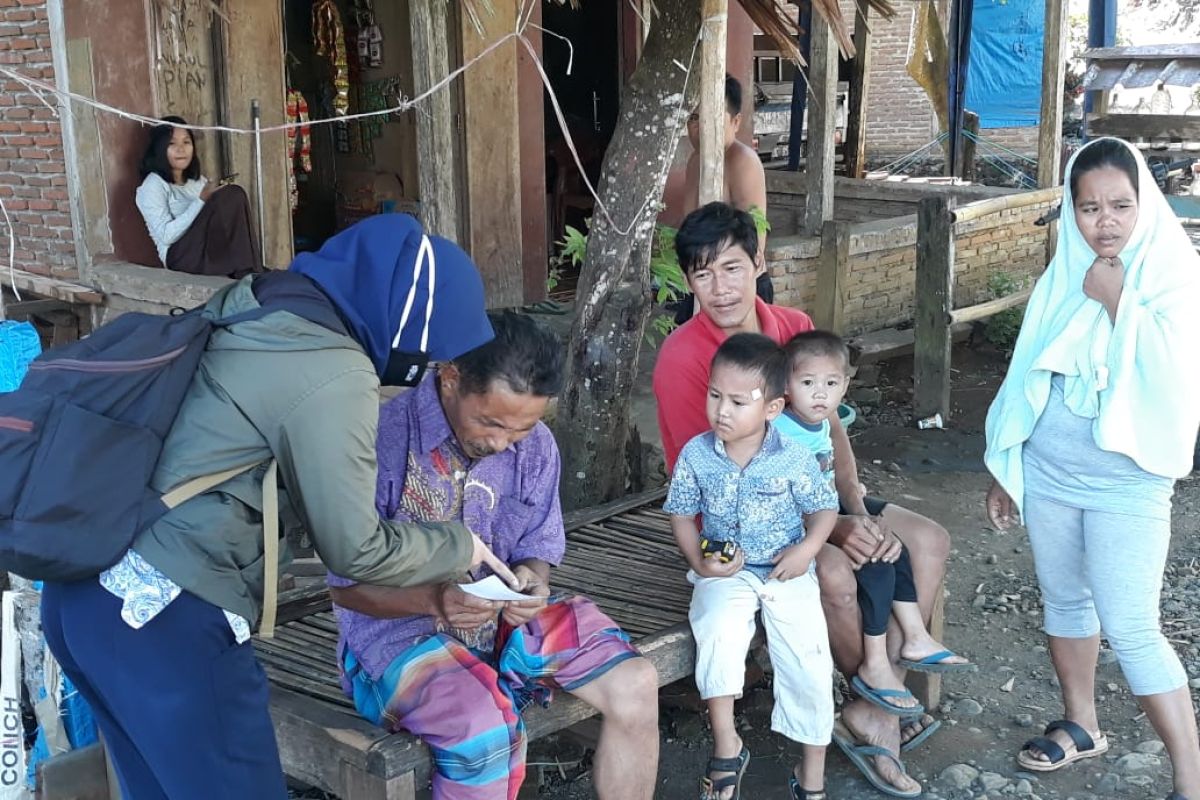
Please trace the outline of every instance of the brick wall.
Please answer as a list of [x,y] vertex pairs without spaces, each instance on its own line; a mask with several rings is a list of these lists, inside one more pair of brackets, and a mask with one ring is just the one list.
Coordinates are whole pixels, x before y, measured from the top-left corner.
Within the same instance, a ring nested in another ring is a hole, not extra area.
[[[939,132],[932,106],[924,92],[908,74],[907,69],[914,14],[920,7],[915,1],[895,4],[897,14],[889,21],[876,14],[872,14],[872,58],[869,81],[867,136],[867,155],[869,163],[876,164],[911,152],[930,142]],[[984,131],[983,136],[1023,154],[1035,154],[1037,147],[1037,128],[1006,128]],[[949,3],[939,0],[937,5],[944,29],[949,25]],[[853,3],[848,0],[838,0],[845,19],[853,19]],[[941,154],[941,148],[935,148],[933,154]]]
[[[915,294],[916,228],[915,216],[852,226],[844,317],[847,336],[888,328],[912,320]],[[970,306],[990,299],[988,283],[993,274],[1003,272],[1015,279],[1040,274],[1046,263],[1046,228],[1032,224],[1054,204],[1044,203],[1017,209],[1003,211],[956,226],[955,307]],[[776,303],[810,310],[815,304],[820,241],[814,238],[782,237],[768,242],[767,262],[776,288]]]
[[[61,130],[54,111],[14,81],[0,77],[0,198],[8,212],[16,238],[16,265],[18,269],[65,278],[76,278],[78,274],[68,200],[66,170]],[[0,64],[52,84],[55,78],[52,62],[49,28],[44,0],[0,0]],[[6,253],[7,243],[0,240],[0,254]]]

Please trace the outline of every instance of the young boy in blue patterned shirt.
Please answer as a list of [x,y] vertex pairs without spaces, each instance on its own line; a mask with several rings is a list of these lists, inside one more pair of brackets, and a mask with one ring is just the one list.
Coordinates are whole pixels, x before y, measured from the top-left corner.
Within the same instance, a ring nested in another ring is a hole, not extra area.
[[[824,800],[824,753],[833,729],[832,660],[813,560],[836,523],[838,500],[809,450],[784,438],[770,423],[783,410],[789,363],[780,347],[764,335],[740,333],[726,339],[713,358],[706,411],[711,430],[694,438],[684,447],[676,464],[666,504],[676,541],[691,570],[688,576],[694,587],[689,616],[697,648],[696,681],[709,710],[715,749],[703,782],[704,796],[713,800],[736,798],[750,756],[734,726],[733,704],[743,691],[745,660],[755,629],[755,614],[761,612],[774,672],[775,705],[771,728],[802,745],[802,757],[789,782],[793,800]],[[731,542],[735,547],[731,558],[706,554],[696,516],[702,517],[704,540]]]

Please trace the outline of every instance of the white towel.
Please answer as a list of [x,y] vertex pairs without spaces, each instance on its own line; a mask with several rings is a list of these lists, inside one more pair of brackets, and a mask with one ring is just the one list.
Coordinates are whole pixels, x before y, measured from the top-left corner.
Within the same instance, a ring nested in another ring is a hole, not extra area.
[[[1147,472],[1175,479],[1190,473],[1200,411],[1200,258],[1137,150],[1124,143],[1136,157],[1139,173],[1138,217],[1131,238],[1119,256],[1127,271],[1114,324],[1102,304],[1085,296],[1082,283],[1096,256],[1076,225],[1069,180],[1064,188],[1058,250],[1031,295],[1006,378],[988,412],[986,466],[1020,508],[1024,498],[1022,449],[1047,403],[1052,373],[1063,373],[1066,405],[1076,415],[1093,418],[1094,439],[1101,449],[1127,455]],[[1077,152],[1066,169],[1068,177],[1078,156]]]

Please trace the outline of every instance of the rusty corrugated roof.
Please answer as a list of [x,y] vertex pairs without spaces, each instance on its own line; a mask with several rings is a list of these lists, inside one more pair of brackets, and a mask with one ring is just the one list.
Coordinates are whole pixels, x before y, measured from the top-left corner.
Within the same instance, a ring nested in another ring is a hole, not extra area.
[[1119,84],[1128,89],[1151,87],[1160,81],[1165,84],[1190,87],[1200,82],[1200,42],[1195,44],[1157,45],[1092,49],[1082,54],[1088,66],[1083,79],[1083,88],[1087,90],[1108,90]]

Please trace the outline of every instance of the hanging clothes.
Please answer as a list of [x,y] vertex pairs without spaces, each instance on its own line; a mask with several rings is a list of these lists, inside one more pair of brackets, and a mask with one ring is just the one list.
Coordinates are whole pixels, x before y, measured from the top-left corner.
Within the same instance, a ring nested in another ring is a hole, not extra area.
[[297,90],[289,89],[286,96],[286,116],[288,124],[299,123],[300,127],[287,129],[287,136],[290,167],[288,174],[291,211],[295,212],[299,204],[298,185],[299,175],[312,173],[311,140],[309,109],[303,94]]

